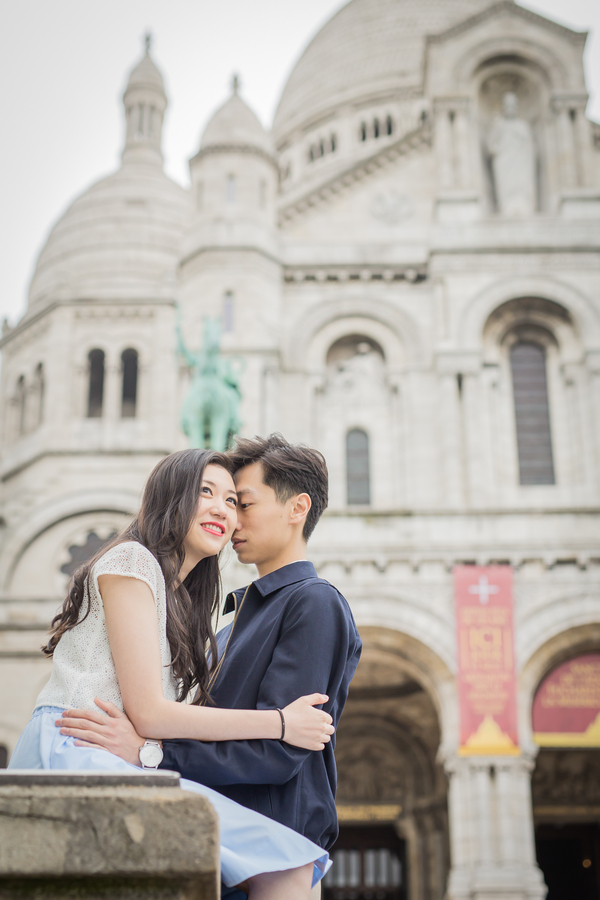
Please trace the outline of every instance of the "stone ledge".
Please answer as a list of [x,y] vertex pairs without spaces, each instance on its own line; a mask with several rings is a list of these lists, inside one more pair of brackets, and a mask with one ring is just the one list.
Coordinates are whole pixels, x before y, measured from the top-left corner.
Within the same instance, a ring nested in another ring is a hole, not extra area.
[[217,900],[219,887],[218,819],[207,798],[180,790],[178,774],[170,772],[130,774],[87,772],[49,772],[8,770],[0,775],[0,899],[6,900],[68,897],[129,900]]

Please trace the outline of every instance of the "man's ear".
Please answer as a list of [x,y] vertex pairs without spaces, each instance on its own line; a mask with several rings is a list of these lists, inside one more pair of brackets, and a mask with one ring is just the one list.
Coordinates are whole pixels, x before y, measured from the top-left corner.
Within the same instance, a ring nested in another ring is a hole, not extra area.
[[312,504],[310,496],[306,493],[302,493],[291,498],[291,504],[290,522],[293,524],[304,524],[305,521]]

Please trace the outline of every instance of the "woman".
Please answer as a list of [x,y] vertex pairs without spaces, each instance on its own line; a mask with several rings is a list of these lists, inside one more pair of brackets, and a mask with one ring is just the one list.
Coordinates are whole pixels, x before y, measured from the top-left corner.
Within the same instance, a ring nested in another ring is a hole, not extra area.
[[[225,455],[205,450],[189,450],[171,454],[158,464],[147,481],[140,512],[125,531],[76,572],[61,611],[52,622],[51,637],[44,651],[55,659],[53,671],[11,759],[10,768],[139,770],[117,757],[95,747],[76,747],[72,738],[62,736],[55,720],[69,707],[96,709],[101,696],[126,712],[139,733],[148,738],[189,738],[201,740],[281,739],[284,721],[286,742],[318,752],[333,734],[330,715],[313,707],[328,700],[319,693],[298,699],[282,710],[221,710],[210,706],[210,680],[217,670],[217,646],[211,623],[219,600],[218,555],[230,538],[236,523],[236,493]],[[196,783],[182,780],[181,787],[208,797],[219,815],[222,847],[222,879],[229,887],[246,881],[251,900],[302,900],[327,869],[327,854],[308,839]],[[193,695],[193,703],[180,702]]]

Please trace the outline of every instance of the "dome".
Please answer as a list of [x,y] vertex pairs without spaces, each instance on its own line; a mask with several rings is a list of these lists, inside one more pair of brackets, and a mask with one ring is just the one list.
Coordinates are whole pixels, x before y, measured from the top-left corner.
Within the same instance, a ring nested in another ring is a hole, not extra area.
[[271,139],[255,114],[239,96],[234,85],[234,93],[226,102],[213,116],[206,127],[201,140],[200,151],[205,150],[210,147],[250,147],[255,148],[269,155],[273,154]]
[[115,173],[99,181],[75,200],[53,228],[37,262],[30,289],[29,312],[34,311],[55,300],[118,300],[157,298],[171,295],[183,232],[187,222],[190,201],[187,192],[172,181],[157,166],[127,165]]
[[424,79],[425,36],[439,33],[493,4],[496,0],[351,0],[321,29],[308,46],[293,70],[284,89],[275,115],[273,131],[278,141],[298,126],[306,123],[348,101],[361,102],[392,91],[398,93],[420,87]]
[[147,51],[146,54],[139,63],[135,66],[130,75],[127,88],[128,90],[134,87],[139,87],[155,89],[163,93],[165,92],[163,79],[161,73]]

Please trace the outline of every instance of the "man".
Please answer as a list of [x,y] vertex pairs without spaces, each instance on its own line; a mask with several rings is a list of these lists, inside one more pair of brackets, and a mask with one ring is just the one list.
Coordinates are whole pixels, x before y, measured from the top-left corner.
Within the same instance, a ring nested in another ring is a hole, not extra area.
[[[230,454],[238,497],[238,522],[231,542],[241,563],[255,563],[259,578],[253,583],[228,595],[225,611],[235,611],[234,621],[218,634],[219,662],[211,680],[210,693],[216,706],[227,708],[281,708],[299,696],[319,691],[329,696],[324,708],[337,726],[362,646],[347,602],[333,586],[319,578],[306,556],[306,544],[328,502],[328,475],[324,458],[315,450],[290,444],[277,434],[268,438],[240,439]],[[188,740],[164,740],[161,767],[178,771],[185,777],[211,787],[238,802],[287,825],[329,850],[338,834],[335,804],[336,776],[333,739],[322,752],[305,751],[282,742],[263,740],[207,742]],[[74,725],[62,731],[110,750],[139,765],[139,751],[144,742],[121,712],[115,708],[109,718],[77,710],[68,711]]]

